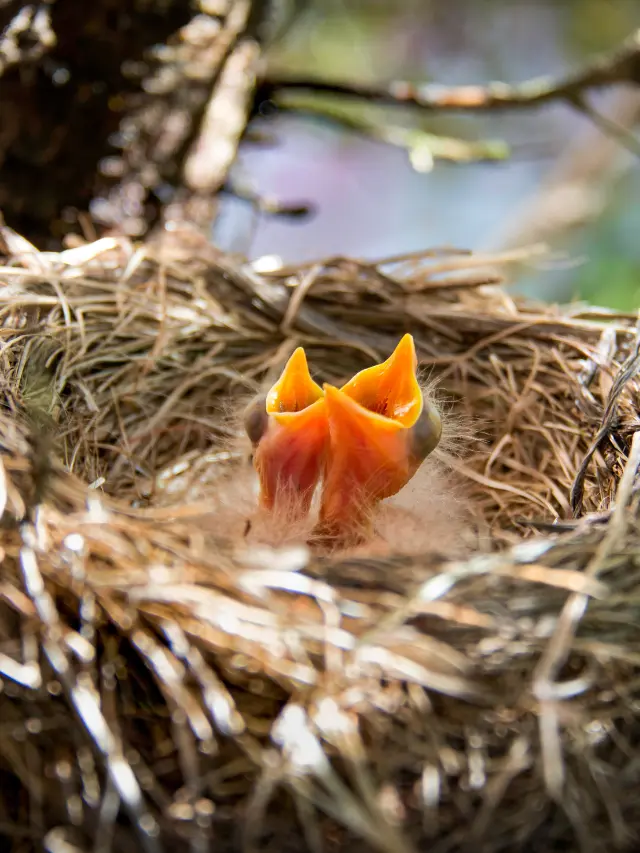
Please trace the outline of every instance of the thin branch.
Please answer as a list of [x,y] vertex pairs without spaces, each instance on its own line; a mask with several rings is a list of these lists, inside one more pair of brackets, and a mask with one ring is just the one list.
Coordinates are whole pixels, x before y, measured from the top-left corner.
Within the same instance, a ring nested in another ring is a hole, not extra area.
[[617,47],[593,59],[585,68],[563,77],[542,76],[520,84],[492,83],[486,86],[472,85],[450,87],[433,84],[416,85],[406,81],[394,81],[386,87],[354,82],[341,83],[310,77],[282,76],[267,75],[263,80],[260,95],[266,100],[282,92],[291,91],[332,95],[368,101],[382,105],[415,107],[423,111],[476,111],[527,108],[562,99],[575,105],[586,91],[616,84],[629,84],[640,85],[640,28]]
[[575,103],[576,108],[583,112],[604,134],[610,137],[628,150],[633,155],[640,158],[640,140],[627,128],[621,123],[602,114],[582,98],[576,98]]
[[300,218],[308,216],[314,212],[313,205],[303,201],[290,203],[262,195],[256,192],[246,185],[234,179],[230,179],[221,187],[221,192],[251,205],[255,211],[261,214],[273,216],[284,216],[292,218]]
[[[634,164],[631,158],[620,157],[620,135],[605,131],[595,120],[582,133],[576,134],[562,150],[545,177],[529,198],[525,199],[520,209],[513,210],[508,226],[503,230],[498,244],[501,249],[519,247],[525,242],[545,242],[556,252],[575,231],[589,225],[601,215],[609,200],[612,185],[621,179]],[[607,120],[631,136],[631,129],[640,122],[640,89],[621,89],[614,93],[608,105]],[[553,299],[569,298],[570,294],[561,295],[554,291]]]
[[278,105],[278,110],[282,113],[293,113],[298,116],[324,120],[353,133],[403,149],[408,153],[411,164],[416,171],[429,171],[434,160],[438,159],[461,163],[469,162],[505,160],[509,157],[510,149],[506,144],[498,140],[471,141],[431,134],[419,129],[409,128],[370,119],[344,107],[340,109],[333,109],[326,105],[308,103],[304,105]]

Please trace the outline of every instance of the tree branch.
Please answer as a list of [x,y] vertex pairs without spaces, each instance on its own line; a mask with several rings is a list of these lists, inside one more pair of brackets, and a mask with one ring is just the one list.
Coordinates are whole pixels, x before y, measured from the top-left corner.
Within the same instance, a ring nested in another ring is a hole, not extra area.
[[263,100],[276,99],[277,93],[292,92],[331,95],[362,100],[382,105],[415,107],[423,111],[477,111],[528,108],[553,101],[566,101],[573,104],[580,102],[585,91],[617,84],[634,84],[640,86],[640,28],[618,47],[593,59],[585,68],[563,77],[544,76],[514,85],[498,82],[486,86],[472,85],[450,87],[433,84],[416,85],[406,81],[395,81],[385,87],[358,83],[339,83],[311,77],[281,76],[265,75],[259,94]]

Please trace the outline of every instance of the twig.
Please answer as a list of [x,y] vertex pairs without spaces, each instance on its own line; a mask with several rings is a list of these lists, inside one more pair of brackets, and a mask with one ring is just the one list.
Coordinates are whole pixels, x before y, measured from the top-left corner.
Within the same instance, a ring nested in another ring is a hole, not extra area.
[[[622,89],[613,96],[609,105],[606,128],[592,115],[593,125],[574,138],[562,151],[545,179],[519,211],[515,211],[510,223],[499,243],[501,250],[519,246],[524,242],[546,242],[556,250],[570,233],[592,221],[601,214],[608,201],[612,183],[620,178],[633,164],[633,160],[621,157],[619,129],[623,130],[625,146],[632,138],[631,129],[640,119],[640,89]],[[618,132],[614,133],[609,129],[612,121]]]
[[316,104],[311,102],[299,103],[296,99],[292,104],[278,103],[278,112],[283,113],[292,113],[299,117],[323,120],[352,133],[406,150],[415,171],[429,171],[435,159],[447,160],[460,163],[467,162],[506,160],[510,153],[509,146],[499,140],[470,141],[431,134],[421,129],[409,128],[374,120],[342,106],[342,108],[333,108],[324,103]]
[[297,218],[309,216],[313,211],[312,205],[303,201],[290,203],[284,202],[261,195],[250,188],[230,178],[221,188],[221,192],[229,195],[252,206],[260,214],[283,216]]
[[451,87],[432,84],[415,85],[407,81],[395,81],[387,86],[353,82],[347,83],[333,82],[312,77],[267,75],[263,80],[261,95],[265,100],[284,91],[304,91],[359,99],[383,105],[416,107],[423,111],[477,111],[528,108],[552,101],[564,100],[575,106],[585,91],[612,85],[627,83],[640,85],[640,28],[618,47],[593,59],[585,68],[563,77],[542,76],[513,86],[503,82],[492,83],[486,86],[470,85]]
[[622,146],[628,149],[631,154],[640,157],[640,141],[621,123],[601,113],[585,101],[583,97],[575,98],[575,106],[579,110],[587,117],[605,134],[609,136]]
[[602,418],[601,425],[587,452],[584,457],[575,477],[571,491],[570,500],[575,518],[581,513],[585,479],[588,468],[595,454],[615,428],[619,399],[626,385],[636,374],[640,366],[640,339],[633,352],[622,366],[611,387]]
[[[569,655],[578,625],[585,613],[589,602],[589,596],[583,592],[574,592],[566,601],[554,632],[534,674],[533,691],[540,704],[539,723],[543,762],[543,772],[548,792],[556,801],[561,801],[565,778],[560,731],[560,703],[572,684],[578,684],[578,680],[562,683],[557,680],[557,676]],[[606,532],[584,573],[592,577],[597,576],[615,547],[621,545],[627,529],[626,509],[631,498],[640,460],[640,433],[635,433],[632,440],[630,455],[621,479],[616,497],[616,503]]]

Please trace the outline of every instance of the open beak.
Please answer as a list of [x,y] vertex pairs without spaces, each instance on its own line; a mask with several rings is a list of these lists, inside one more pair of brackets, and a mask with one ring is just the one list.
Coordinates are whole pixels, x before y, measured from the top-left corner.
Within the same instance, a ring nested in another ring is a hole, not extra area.
[[323,390],[311,379],[304,350],[299,347],[291,356],[281,376],[266,396],[249,407],[245,416],[245,427],[255,447],[254,464],[260,480],[260,504],[267,509],[281,509],[290,517],[298,517],[308,512],[313,494],[323,468],[328,433]]
[[372,510],[377,502],[398,492],[413,476],[422,462],[438,443],[441,433],[440,417],[434,407],[425,402],[416,376],[417,360],[412,336],[405,334],[389,360],[356,374],[341,390],[326,384],[324,390],[329,439],[321,504],[319,530],[329,536],[357,535],[365,530]]

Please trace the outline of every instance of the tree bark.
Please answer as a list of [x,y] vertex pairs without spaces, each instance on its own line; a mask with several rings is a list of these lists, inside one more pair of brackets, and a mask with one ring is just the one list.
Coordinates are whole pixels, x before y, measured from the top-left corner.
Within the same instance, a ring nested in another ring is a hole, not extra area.
[[77,232],[84,220],[101,232],[115,230],[139,237],[160,221],[167,206],[186,205],[194,217],[204,221],[214,215],[211,201],[224,182],[249,118],[265,23],[273,12],[272,3],[257,0],[141,0],[53,0],[29,5],[13,0],[0,0],[0,210],[8,224],[41,248],[56,248],[69,232]]

